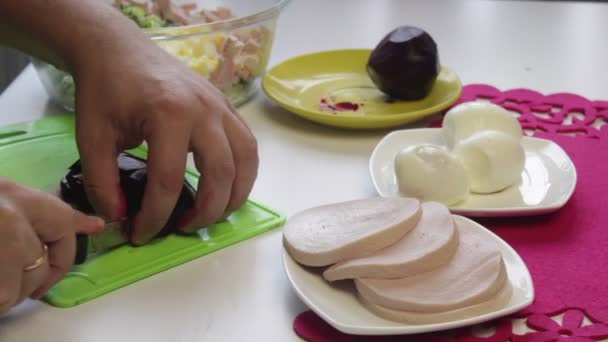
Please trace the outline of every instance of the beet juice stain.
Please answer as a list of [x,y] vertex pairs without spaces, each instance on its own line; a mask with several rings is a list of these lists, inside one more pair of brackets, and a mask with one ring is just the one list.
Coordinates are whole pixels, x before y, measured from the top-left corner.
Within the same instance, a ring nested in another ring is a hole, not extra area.
[[358,109],[364,105],[360,104],[346,101],[344,102],[340,102],[333,104],[329,103],[324,97],[320,101],[322,107],[326,109],[328,109],[332,111],[355,111],[360,110]]

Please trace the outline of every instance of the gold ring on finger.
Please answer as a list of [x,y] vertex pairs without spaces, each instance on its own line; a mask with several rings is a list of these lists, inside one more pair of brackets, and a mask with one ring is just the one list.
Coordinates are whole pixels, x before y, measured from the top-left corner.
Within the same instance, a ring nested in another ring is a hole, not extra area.
[[42,265],[44,264],[48,257],[48,248],[46,244],[43,244],[43,255],[37,259],[31,264],[27,266],[24,268],[24,272],[26,272],[34,270],[38,268]]

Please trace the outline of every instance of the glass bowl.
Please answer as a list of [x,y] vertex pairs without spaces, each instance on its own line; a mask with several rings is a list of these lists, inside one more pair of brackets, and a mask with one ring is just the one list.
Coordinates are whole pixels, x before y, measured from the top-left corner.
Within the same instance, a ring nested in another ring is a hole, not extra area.
[[[216,18],[215,22],[191,25],[156,28],[142,28],[159,46],[181,61],[187,64],[194,70],[207,79],[227,96],[231,103],[237,106],[247,101],[256,92],[256,81],[260,79],[266,69],[273,44],[276,25],[278,16],[289,0],[195,0],[173,0],[178,5],[196,3],[199,9],[210,9],[225,8],[230,10],[237,16],[229,19]],[[52,101],[71,111],[74,109],[75,84],[71,75],[37,59],[31,60],[43,85]]]

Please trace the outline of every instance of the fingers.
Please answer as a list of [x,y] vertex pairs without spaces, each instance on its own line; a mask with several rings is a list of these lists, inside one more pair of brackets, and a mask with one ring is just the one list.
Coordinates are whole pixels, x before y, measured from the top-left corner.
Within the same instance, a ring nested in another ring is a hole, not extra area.
[[31,295],[34,299],[44,294],[70,270],[73,264],[76,251],[76,233],[95,234],[103,229],[104,221],[99,218],[86,215],[76,210],[57,198],[47,193],[25,188],[17,199],[20,205],[38,237],[42,242],[48,246],[48,273],[44,282],[38,284],[36,291]]
[[0,249],[0,316],[6,313],[16,304],[20,297],[22,282],[23,263],[25,251],[25,247],[19,235],[20,223],[20,219],[18,213],[5,203],[0,200],[0,222],[2,222],[2,227],[0,227],[0,242],[2,246]]
[[22,270],[22,266],[20,263],[16,263],[15,260],[23,260],[22,251],[18,251],[14,248],[10,249],[5,249],[1,252],[0,263],[0,316],[1,316],[8,312],[12,307],[16,305],[21,293]]
[[28,256],[24,259],[27,263],[22,266],[24,267],[35,264],[40,258],[44,258],[41,265],[31,270],[23,272],[22,284],[21,289],[20,296],[18,301],[19,303],[28,297],[34,297],[36,294],[36,290],[43,286],[46,283],[50,273],[50,265],[48,259],[48,255],[43,246],[44,246],[35,234],[31,229],[27,229],[32,232],[32,236],[25,245],[26,247],[25,251]]
[[198,187],[193,218],[189,225],[181,230],[185,232],[189,233],[197,229],[216,222],[222,217],[227,207],[230,200],[232,190],[232,186],[236,171],[232,155],[231,145],[221,125],[211,125],[205,128],[206,135],[201,135],[193,134],[192,150],[193,150],[195,166],[202,175]]
[[48,263],[47,265],[48,271],[45,278],[34,291],[29,296],[34,299],[38,299],[48,292],[55,284],[61,280],[70,269],[74,261],[75,249],[75,240],[66,238],[47,244],[48,250]]
[[118,167],[116,158],[118,154],[116,144],[116,138],[112,129],[104,128],[102,124],[96,125],[94,121],[88,120],[79,120],[77,128],[77,139],[79,152],[82,165],[82,169],[87,196],[96,212],[101,216],[107,219],[112,220],[126,216],[126,201],[120,187],[120,181]]
[[[24,216],[19,228],[21,233],[24,249],[24,262],[22,265],[22,270],[42,260],[42,264],[31,270],[23,271],[22,277],[22,283],[19,302],[30,296],[47,281],[50,271],[50,265],[48,255],[48,251],[43,247],[47,244],[43,243],[38,233],[34,228],[32,224],[35,218],[29,216],[27,211],[22,212],[27,216],[27,220]],[[57,200],[51,196],[46,197],[47,194],[31,192],[32,197],[36,195],[44,196],[43,198],[48,198],[48,202]],[[41,203],[37,200],[29,203],[28,207],[33,206],[37,207]],[[53,210],[53,214],[61,216],[61,212]],[[23,201],[19,201],[22,206],[26,205]],[[19,198],[22,200],[27,198],[29,194],[24,198]],[[23,192],[29,192],[27,189]],[[46,206],[42,206],[44,209]]]
[[251,133],[251,131],[247,125],[247,124],[240,114],[236,108],[230,101],[226,99],[225,104],[226,102],[226,105],[232,114],[237,120],[241,122],[246,130]]
[[[104,221],[97,217],[86,215],[78,211],[71,209],[71,212],[67,212],[63,217],[64,222],[62,227],[69,227],[67,234],[61,235],[55,230],[36,227],[37,232],[43,241],[46,241],[48,248],[48,265],[49,269],[45,281],[31,295],[32,298],[37,299],[46,293],[53,286],[63,278],[65,274],[69,271],[74,261],[76,250],[75,232],[89,235],[98,233],[103,230]],[[57,224],[61,224],[58,219]],[[71,214],[71,221],[69,218]]]
[[[37,226],[35,228],[41,239],[48,247],[48,257],[49,271],[45,281],[38,287],[31,297],[37,299],[43,295],[53,286],[64,277],[66,273],[70,270],[73,264],[76,251],[76,242],[75,233],[92,234],[98,233],[103,229],[104,221],[99,218],[86,215],[70,208],[65,208],[65,213],[54,222],[49,222],[44,226]],[[64,229],[57,229],[59,227],[67,227]],[[64,233],[59,232],[64,230]],[[49,227],[56,227],[54,229]],[[56,226],[51,225],[56,224]]]
[[181,228],[184,232],[189,233],[204,226],[215,223],[243,205],[246,201],[253,187],[258,171],[259,160],[256,140],[244,121],[229,103],[224,108],[222,127],[210,125],[206,126],[206,134],[193,134],[193,142],[192,146],[195,164],[202,176],[198,186],[196,202],[194,213],[187,213],[181,221],[188,226]]
[[24,211],[25,215],[42,241],[46,243],[50,243],[63,238],[67,235],[75,235],[76,233],[93,234],[99,233],[103,229],[104,223],[102,219],[95,216],[86,215],[76,210],[58,198],[50,194],[37,190],[24,188],[19,196],[16,196],[15,199]]
[[238,114],[234,112],[235,116],[228,117],[225,124],[226,131],[233,154],[233,158],[236,171],[231,193],[230,200],[227,206],[227,212],[231,212],[241,207],[247,199],[253,187],[258,171],[259,161],[257,145],[257,141],[253,135],[242,120],[238,119]]
[[[0,315],[21,302],[45,282],[49,274],[49,265],[47,261],[45,250],[40,240],[24,212],[18,209],[22,206],[13,200],[18,197],[16,191],[8,194],[9,200],[0,200],[0,222],[2,222],[2,229],[0,229],[0,242],[2,246],[0,250]],[[36,266],[31,269],[27,266]]]
[[152,127],[149,138],[148,175],[147,183],[140,211],[135,218],[133,234],[131,240],[136,244],[142,244],[148,241],[158,234],[166,224],[176,204],[183,187],[190,133],[190,128],[186,121],[177,120],[170,123],[157,124],[156,127]]

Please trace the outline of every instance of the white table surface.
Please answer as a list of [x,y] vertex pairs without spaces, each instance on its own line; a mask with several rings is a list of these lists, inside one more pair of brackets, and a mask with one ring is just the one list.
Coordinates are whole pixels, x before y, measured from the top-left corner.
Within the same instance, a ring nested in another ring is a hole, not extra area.
[[[500,88],[527,87],[546,93],[559,92],[574,92],[592,99],[608,99],[608,4],[516,1],[293,0],[281,17],[270,66],[295,55],[328,49],[373,47],[383,35],[398,25],[411,24],[426,28],[438,43],[441,61],[454,69],[465,83],[488,83]],[[107,341],[153,342],[158,341],[299,341],[291,327],[295,316],[306,309],[291,289],[282,269],[280,230],[276,230],[144,280],[81,306],[69,309],[57,309],[38,302],[27,301],[0,321],[0,342],[60,341],[64,342]],[[240,109],[259,139],[261,161],[260,173],[252,197],[279,209],[290,215],[311,206],[375,195],[367,169],[368,158],[374,146],[387,132],[349,132],[322,127],[299,119],[273,104],[261,93]],[[30,66],[0,98],[0,125],[33,119],[61,111],[51,105],[33,70]]]

